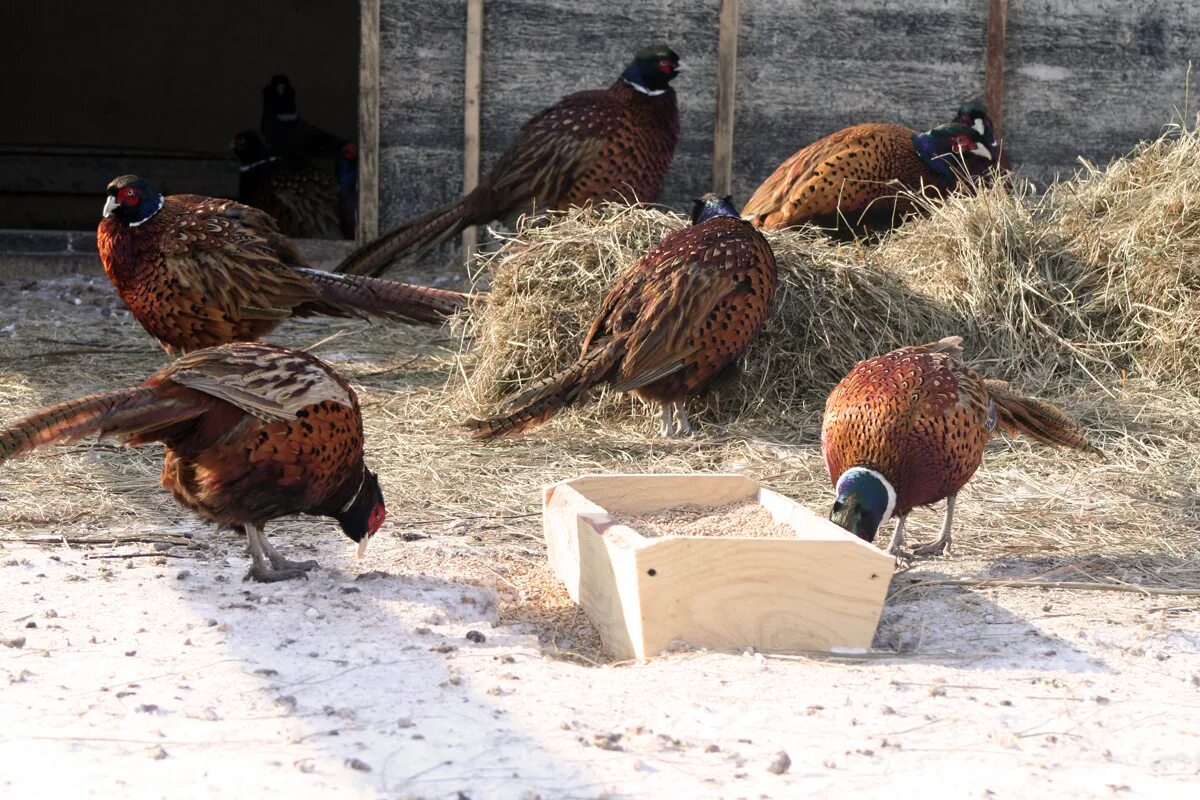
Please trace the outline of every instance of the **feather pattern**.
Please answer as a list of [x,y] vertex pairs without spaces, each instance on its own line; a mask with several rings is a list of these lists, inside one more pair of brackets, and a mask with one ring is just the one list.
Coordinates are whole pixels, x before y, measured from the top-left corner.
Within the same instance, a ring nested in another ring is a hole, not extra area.
[[355,251],[337,268],[340,273],[379,275],[398,259],[419,254],[473,225],[484,224],[532,207],[538,210],[562,210],[591,201],[656,202],[678,140],[679,128],[675,92],[668,87],[663,93],[652,97],[619,80],[608,89],[571,94],[529,120],[521,129],[514,144],[501,155],[489,176],[465,198],[416,218]]
[[516,434],[544,421],[560,409],[584,398],[589,388],[604,381],[621,391],[630,391],[647,400],[664,404],[681,402],[700,394],[741,357],[765,320],[773,302],[777,278],[774,255],[762,234],[735,216],[718,216],[667,236],[618,279],[601,304],[601,308],[586,337],[579,362],[509,402],[518,409],[497,419],[469,421],[468,426],[479,438]]
[[[325,273],[307,269],[304,259],[266,213],[233,201],[192,195],[166,196],[159,211],[134,225],[112,214],[101,221],[96,239],[106,274],[141,325],[172,354],[237,341],[259,339],[292,315],[372,316],[418,321],[438,321],[466,303],[466,297],[457,293],[361,278],[324,278]],[[131,175],[110,183],[110,195],[119,193],[123,186],[145,184]]]

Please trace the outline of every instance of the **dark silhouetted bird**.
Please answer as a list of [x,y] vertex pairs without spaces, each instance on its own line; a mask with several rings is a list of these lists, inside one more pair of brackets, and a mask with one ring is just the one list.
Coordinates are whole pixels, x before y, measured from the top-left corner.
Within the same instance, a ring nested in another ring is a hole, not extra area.
[[274,155],[257,131],[247,130],[238,134],[233,141],[234,150],[241,162],[238,201],[269,214],[275,221],[281,233],[288,237],[336,239],[343,237],[340,215],[340,187],[337,177],[303,157],[296,156],[285,158]]
[[286,75],[274,75],[262,91],[263,104],[260,129],[272,151],[281,156],[303,156],[311,158],[335,158],[346,139],[323,130],[304,120],[298,113],[295,89]]
[[773,252],[762,234],[738,216],[728,197],[706,196],[696,201],[692,226],[668,235],[620,277],[605,297],[574,365],[509,399],[510,413],[487,420],[471,420],[466,424],[477,438],[515,435],[544,422],[564,408],[584,399],[591,388],[603,383],[662,405],[662,435],[670,436],[690,433],[685,403],[734,368],[771,311],[778,275]]
[[342,273],[380,275],[397,259],[422,253],[473,225],[511,216],[535,206],[539,210],[561,210],[591,201],[656,202],[680,134],[675,92],[669,85],[678,72],[679,56],[665,45],[640,49],[620,77],[609,89],[573,93],[534,117],[522,127],[514,144],[500,156],[490,175],[465,197],[408,222],[354,252],[337,268]]
[[336,175],[338,183],[338,215],[343,237],[347,239],[355,239],[357,232],[358,185],[358,146],[352,142],[345,142],[342,147],[336,163]]
[[241,343],[189,353],[136,387],[88,396],[43,409],[0,430],[0,462],[48,444],[78,440],[91,434],[116,437],[133,446],[160,441],[166,448],[161,484],[183,505],[207,520],[234,527],[247,535],[253,564],[247,576],[262,582],[302,577],[316,562],[292,562],[278,554],[263,532],[268,521],[300,513],[334,518],[362,552],[387,515],[377,477],[363,462],[363,429],[357,397],[347,382],[328,366],[309,354],[258,343]]
[[814,142],[791,156],[758,188],[741,213],[760,229],[776,230],[808,223],[845,235],[893,228],[918,209],[910,199],[897,195],[904,190],[934,196],[957,187],[964,165],[976,161],[990,164],[991,154],[974,129],[956,124],[942,125],[924,133],[893,124],[864,124],[847,128]]
[[163,196],[147,182],[129,174],[112,180],[96,237],[105,272],[136,319],[171,354],[264,336],[288,317],[318,314],[337,316],[372,316],[415,322],[439,322],[466,304],[467,298],[460,293],[362,277],[339,275],[308,268],[303,258],[266,213],[234,201],[191,195]]
[[926,345],[903,348],[857,363],[827,398],[821,440],[826,466],[836,492],[831,520],[867,541],[873,541],[880,526],[893,516],[898,523],[889,548],[894,554],[903,555],[904,524],[912,508],[948,500],[940,539],[914,550],[915,555],[940,554],[950,545],[955,496],[980,466],[985,447],[997,425],[1007,434],[1023,434],[1046,444],[1099,453],[1088,441],[1084,430],[1053,405],[1018,393],[1002,381],[984,379],[961,361],[961,337],[954,336]]

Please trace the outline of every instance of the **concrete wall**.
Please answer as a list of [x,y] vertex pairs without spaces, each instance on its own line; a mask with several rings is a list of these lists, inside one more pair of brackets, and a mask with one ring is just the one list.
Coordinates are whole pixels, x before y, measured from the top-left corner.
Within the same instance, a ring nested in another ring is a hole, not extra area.
[[[986,0],[741,0],[733,190],[742,201],[783,159],[813,139],[859,121],[894,121],[922,129],[948,120],[962,99],[982,93]],[[1200,4],[1186,0],[1010,0],[1006,78],[1006,145],[1017,166],[1037,181],[1074,168],[1078,154],[1102,162],[1129,150],[1138,140],[1155,136],[1183,102],[1187,60],[1200,58]],[[684,72],[675,83],[680,98],[682,137],[663,200],[679,208],[710,185],[718,0],[646,0],[615,3],[563,0],[491,0],[486,4],[482,128],[484,173],[530,115],[571,91],[608,86],[638,45],[667,40],[682,54]],[[461,0],[382,0],[381,224],[386,227],[460,194],[465,3]]]

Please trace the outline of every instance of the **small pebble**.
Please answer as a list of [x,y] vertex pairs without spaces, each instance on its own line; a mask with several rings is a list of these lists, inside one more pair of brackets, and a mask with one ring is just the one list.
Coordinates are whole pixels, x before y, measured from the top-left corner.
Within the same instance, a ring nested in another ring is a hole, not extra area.
[[175,576],[177,580],[186,580],[191,574],[189,570],[184,569],[179,571]]
[[17,649],[23,648],[26,643],[26,639],[24,636],[8,637],[0,636],[0,643],[7,647]]
[[168,754],[163,747],[158,746],[151,750],[149,754],[152,759],[157,760],[162,760],[167,758]]
[[479,644],[484,643],[486,639],[485,635],[480,631],[472,629],[467,632],[465,636],[466,639],[474,643]]
[[784,751],[780,749],[775,755],[770,763],[767,767],[768,772],[779,775],[786,773],[789,769],[791,765],[791,760],[788,754]]

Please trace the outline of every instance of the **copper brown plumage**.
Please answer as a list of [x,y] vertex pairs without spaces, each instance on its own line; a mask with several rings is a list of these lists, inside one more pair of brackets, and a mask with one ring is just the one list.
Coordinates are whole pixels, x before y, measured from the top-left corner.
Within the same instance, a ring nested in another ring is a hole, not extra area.
[[309,354],[258,343],[238,343],[187,354],[136,387],[91,396],[43,409],[0,430],[0,462],[47,444],[74,441],[93,433],[119,438],[131,446],[161,441],[166,447],[161,484],[183,505],[208,520],[242,529],[248,536],[253,563],[249,575],[264,582],[302,576],[316,562],[292,563],[275,551],[262,531],[267,521],[300,513],[336,518],[346,534],[363,548],[387,515],[377,478],[363,463],[363,428],[357,399],[349,384],[330,367]]
[[535,206],[539,210],[562,210],[591,201],[656,202],[679,139],[679,125],[675,93],[669,84],[678,72],[679,57],[668,47],[658,46],[641,49],[618,81],[608,89],[571,94],[529,120],[521,129],[514,144],[500,156],[489,176],[464,198],[413,219],[349,255],[337,269],[352,274],[380,275],[397,259],[419,254],[457,234],[467,227],[509,217]]
[[990,153],[974,129],[958,124],[943,125],[922,133],[902,126],[890,124],[863,124],[840,130],[805,147],[786,160],[756,191],[741,212],[758,227],[772,231],[808,223],[842,234],[890,229],[918,209],[914,201],[899,194],[906,190],[932,197],[957,187],[963,164],[990,164]]
[[918,555],[941,553],[949,545],[955,496],[981,464],[985,447],[997,425],[1006,433],[1027,435],[1043,443],[1094,452],[1084,430],[1054,406],[1011,390],[1003,381],[985,380],[961,361],[961,337],[950,337],[929,344],[904,348],[857,363],[827,398],[821,440],[826,466],[837,494],[831,519],[866,540],[873,541],[879,526],[894,516],[898,525],[889,549],[898,554],[902,552],[904,523],[911,509],[948,499],[941,538],[915,551]]
[[664,436],[690,432],[684,404],[733,367],[751,342],[771,310],[778,277],[773,252],[763,235],[737,216],[728,199],[709,195],[696,202],[692,226],[668,235],[622,275],[606,296],[584,342],[579,360],[573,366],[511,398],[507,404],[513,411],[489,420],[472,420],[467,424],[477,438],[515,435],[544,422],[564,408],[585,398],[592,387],[604,383],[662,405]]
[[439,322],[467,303],[464,294],[365,277],[334,274],[311,269],[292,243],[279,232],[271,218],[261,211],[230,200],[190,195],[163,196],[137,176],[121,176],[110,183],[103,217],[97,232],[98,249],[108,277],[136,319],[171,354],[237,341],[259,339],[291,315],[372,316],[415,322]]

